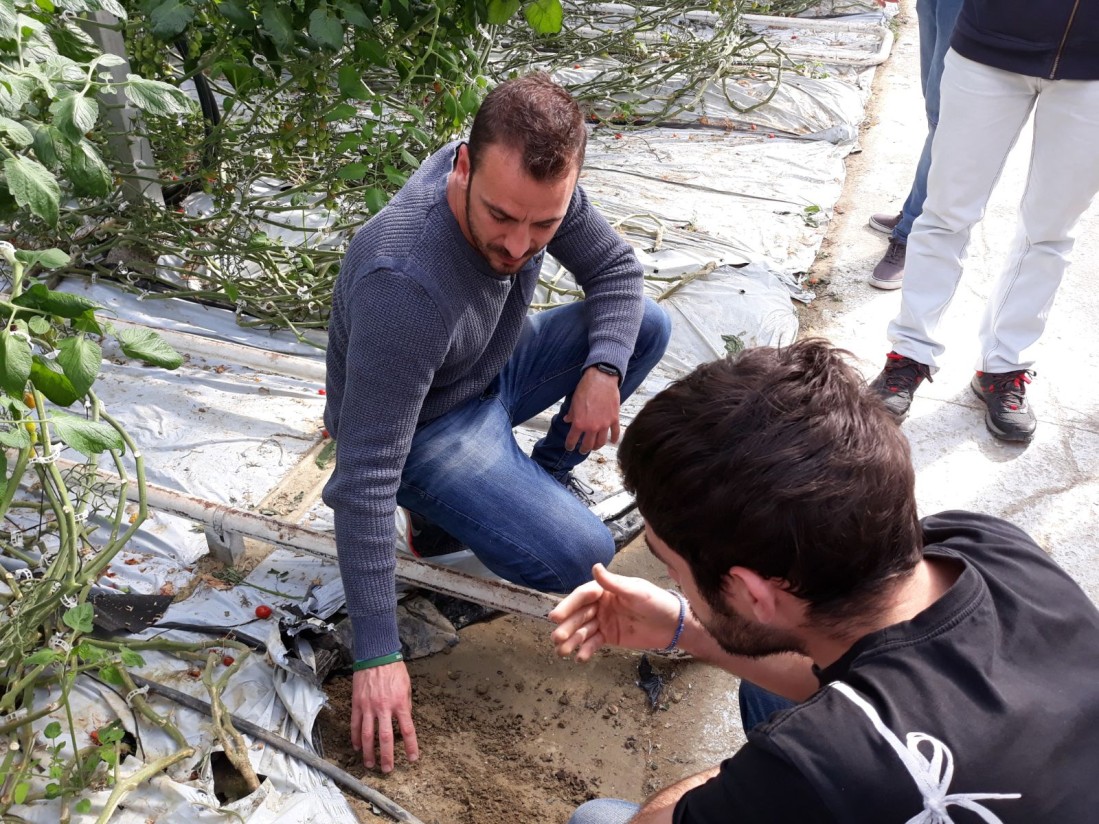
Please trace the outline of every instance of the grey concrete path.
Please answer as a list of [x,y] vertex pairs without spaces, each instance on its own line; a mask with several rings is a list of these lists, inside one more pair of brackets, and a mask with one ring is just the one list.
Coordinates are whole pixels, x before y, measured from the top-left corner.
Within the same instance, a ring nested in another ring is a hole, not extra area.
[[[983,406],[967,387],[978,355],[976,329],[986,300],[998,276],[1016,224],[1018,204],[1025,181],[1030,144],[1029,126],[1013,153],[984,218],[974,233],[962,283],[942,325],[947,352],[933,383],[921,386],[904,429],[910,440],[917,469],[917,493],[922,515],[950,508],[964,508],[1000,516],[1021,525],[1077,579],[1095,602],[1099,603],[1099,337],[1099,209],[1095,203],[1080,225],[1074,260],[1053,308],[1028,395],[1040,420],[1036,438],[1027,446],[1005,444],[993,438],[983,425]],[[887,238],[867,227],[867,218],[874,211],[897,211],[907,192],[926,130],[919,84],[918,43],[914,0],[903,1],[898,42],[876,81],[870,120],[862,129],[862,153],[848,158],[848,179],[813,274],[822,279],[819,300],[803,316],[803,334],[819,333],[857,354],[868,378],[878,373],[890,348],[885,329],[900,306],[900,292],[881,292],[864,282],[887,246]]]

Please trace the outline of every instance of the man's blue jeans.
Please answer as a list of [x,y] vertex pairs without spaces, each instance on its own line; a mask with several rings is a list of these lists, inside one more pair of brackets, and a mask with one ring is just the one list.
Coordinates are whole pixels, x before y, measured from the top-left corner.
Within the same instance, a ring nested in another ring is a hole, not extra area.
[[944,60],[963,0],[918,0],[916,5],[919,28],[921,80],[928,126],[928,133],[917,166],[911,189],[901,211],[902,217],[892,233],[894,239],[906,243],[914,221],[921,214],[927,191],[927,179],[932,159],[932,145],[939,118],[940,94],[939,86],[944,66]]
[[[767,691],[748,682],[741,681],[738,696],[742,725],[746,732],[766,721],[775,712],[794,706],[795,702]],[[617,799],[597,799],[580,805],[569,820],[568,824],[626,824],[640,809],[639,804]]]
[[[613,538],[605,525],[553,477],[578,465],[587,455],[564,447],[570,424],[563,420],[587,359],[589,323],[582,300],[528,317],[513,356],[485,392],[450,412],[416,429],[397,495],[398,504],[420,514],[470,548],[489,569],[505,579],[545,591],[566,592],[591,578],[592,564],[609,562],[614,553]],[[662,357],[670,334],[670,320],[654,302],[646,299],[643,319],[621,388],[621,398],[628,397]],[[564,399],[562,407],[529,457],[520,449],[511,430]]]

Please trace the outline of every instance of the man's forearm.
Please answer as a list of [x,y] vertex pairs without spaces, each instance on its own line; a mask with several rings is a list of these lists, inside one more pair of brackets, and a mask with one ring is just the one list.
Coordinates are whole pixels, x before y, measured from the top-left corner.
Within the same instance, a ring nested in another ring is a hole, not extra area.
[[716,766],[710,769],[689,777],[665,788],[654,795],[645,803],[640,811],[630,820],[630,824],[669,824],[672,820],[674,809],[681,797],[689,791],[705,783],[718,774],[720,768]]

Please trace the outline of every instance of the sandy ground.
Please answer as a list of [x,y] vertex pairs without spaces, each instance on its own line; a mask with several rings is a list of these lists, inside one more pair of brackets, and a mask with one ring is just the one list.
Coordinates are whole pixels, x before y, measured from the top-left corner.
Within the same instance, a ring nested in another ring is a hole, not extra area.
[[[370,773],[364,780],[429,824],[485,824],[509,821],[564,822],[578,804],[600,795],[638,800],[678,778],[698,771],[738,746],[739,730],[731,676],[696,662],[652,658],[652,666],[666,681],[658,708],[650,710],[647,696],[638,685],[639,654],[606,650],[584,666],[556,658],[548,641],[549,623],[509,616],[463,629],[460,643],[447,653],[411,662],[417,732],[423,756],[415,765],[399,760],[397,769],[386,778]],[[334,679],[326,685],[331,704],[319,718],[327,757],[356,776],[364,774],[360,755],[351,749],[346,726],[350,713],[350,677]],[[622,573],[642,575],[665,585],[672,584],[640,541],[616,557],[612,568]],[[374,820],[364,802],[353,802],[364,821]]]

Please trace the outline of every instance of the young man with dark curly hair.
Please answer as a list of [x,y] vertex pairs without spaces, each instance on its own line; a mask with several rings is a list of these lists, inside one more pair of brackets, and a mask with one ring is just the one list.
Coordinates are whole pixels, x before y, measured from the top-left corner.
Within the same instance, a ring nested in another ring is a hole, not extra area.
[[885,408],[840,351],[812,339],[781,349],[757,349],[701,367],[648,402],[627,432],[619,452],[624,478],[646,520],[648,546],[679,585],[682,594],[596,568],[595,580],[578,588],[551,613],[557,652],[587,661],[600,647],[679,648],[788,699],[788,706],[748,731],[748,743],[724,763],[660,791],[642,806],[614,800],[591,801],[575,812],[571,824],[719,824],[914,824],[1023,824],[1092,821],[1099,803],[1095,771],[1099,749],[1099,613],[1082,590],[1020,528],[1002,520],[965,511],[918,519],[908,442]]

